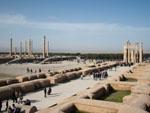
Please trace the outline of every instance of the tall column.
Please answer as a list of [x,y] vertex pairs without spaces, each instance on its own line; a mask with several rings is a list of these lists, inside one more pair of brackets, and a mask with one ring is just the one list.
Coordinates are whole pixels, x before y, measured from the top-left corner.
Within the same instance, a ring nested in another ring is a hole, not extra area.
[[143,61],[143,43],[141,41],[139,49],[139,62],[142,63]]
[[140,44],[136,43],[136,48],[135,46],[136,54],[136,63],[140,62],[139,61],[139,45]]
[[127,62],[127,43],[125,43],[124,46],[124,62]]
[[134,45],[132,43],[131,48],[131,62],[134,63]]
[[29,56],[32,55],[32,43],[31,39],[29,39],[28,44],[28,54]]
[[14,50],[14,55],[17,55],[17,47],[15,47]]
[[22,56],[22,40],[20,43],[20,56]]
[[33,52],[33,40],[31,40],[31,50],[30,48],[31,52],[31,56]]
[[28,41],[28,55],[30,55],[30,38]]
[[127,42],[128,48],[128,55],[127,62],[130,63],[131,63],[131,45],[129,41]]
[[12,47],[13,49],[12,45],[13,41],[12,43],[12,38],[10,38],[10,56],[12,56]]
[[43,45],[43,58],[47,57],[46,56],[45,53],[46,55],[46,36],[44,36]]
[[136,62],[136,46],[137,45],[133,44],[133,60],[135,64]]
[[49,41],[47,41],[47,47],[46,52],[47,50],[46,54],[48,55],[45,56],[49,57]]
[[28,44],[26,40],[25,43],[25,47],[24,52],[26,53],[24,53],[26,56],[28,49],[28,45],[27,47]]

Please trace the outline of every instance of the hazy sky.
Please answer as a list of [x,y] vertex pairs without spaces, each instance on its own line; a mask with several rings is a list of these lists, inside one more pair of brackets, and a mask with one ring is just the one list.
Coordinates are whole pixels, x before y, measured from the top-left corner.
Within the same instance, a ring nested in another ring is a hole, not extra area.
[[122,52],[122,46],[125,41],[130,40],[131,42],[142,41],[144,44],[144,52],[150,52],[150,0],[0,0],[0,51],[9,50],[9,40],[11,36],[13,38],[13,42],[18,48],[20,41],[24,41],[30,38],[33,40],[33,46],[34,50],[42,51],[42,45],[43,38],[44,34],[50,42],[50,51],[61,52]]

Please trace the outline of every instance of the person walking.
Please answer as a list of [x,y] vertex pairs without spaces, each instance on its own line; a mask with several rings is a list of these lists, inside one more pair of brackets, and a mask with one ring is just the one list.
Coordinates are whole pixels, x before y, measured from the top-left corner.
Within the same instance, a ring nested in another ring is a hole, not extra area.
[[45,87],[44,90],[44,97],[46,98],[47,89]]

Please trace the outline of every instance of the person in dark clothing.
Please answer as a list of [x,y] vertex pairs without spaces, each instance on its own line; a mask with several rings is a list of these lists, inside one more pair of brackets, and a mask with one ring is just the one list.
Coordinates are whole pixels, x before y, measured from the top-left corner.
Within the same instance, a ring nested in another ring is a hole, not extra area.
[[44,88],[44,97],[46,97],[47,90],[48,89]]
[[39,67],[39,73],[41,73],[41,69]]
[[24,100],[24,104],[27,105],[31,105],[31,102],[28,98],[25,102]]
[[48,73],[50,73],[50,69],[49,68]]
[[7,112],[9,113],[13,113],[13,108],[12,110],[11,106],[9,106]]
[[2,105],[2,101],[0,101],[0,111],[1,113]]
[[18,93],[19,92],[15,91],[15,101],[17,104],[18,100]]
[[15,101],[15,90],[12,95],[13,104]]
[[13,109],[12,107],[12,109],[13,113],[16,113],[16,108],[15,104],[12,104]]
[[48,95],[50,95],[52,90],[50,86],[48,90]]
[[23,97],[23,95],[21,91],[19,93],[19,103],[22,103]]
[[27,73],[29,73],[29,68],[27,66]]
[[9,102],[10,101],[6,100],[6,109],[5,110],[7,111],[9,106]]

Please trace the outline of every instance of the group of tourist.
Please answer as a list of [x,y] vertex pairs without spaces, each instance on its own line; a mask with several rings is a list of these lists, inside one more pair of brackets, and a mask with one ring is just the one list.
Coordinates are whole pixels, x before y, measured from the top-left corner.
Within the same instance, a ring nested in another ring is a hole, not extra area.
[[108,74],[106,70],[98,72],[91,74],[93,75],[93,79],[96,80],[100,79],[99,80],[109,77],[108,76]]
[[[8,103],[10,102],[8,99],[5,101],[5,108],[4,106],[5,110],[3,110],[3,111],[7,111],[7,113],[21,113],[21,108],[15,105],[18,104],[31,105],[31,101],[28,99],[27,99],[23,101],[23,93],[20,91],[14,91],[12,94],[12,99],[11,97],[12,101],[12,104]],[[2,112],[2,110],[3,104],[4,102],[2,101],[0,101],[0,113]]]
[[[21,113],[21,108],[17,107],[13,102],[12,106],[9,106],[9,103],[7,99],[6,104],[5,112],[6,110],[7,112],[8,113]],[[0,101],[0,113],[3,112],[2,109],[2,101]]]
[[44,96],[46,99],[47,95],[50,95],[52,91],[51,87],[49,87],[47,91],[47,88],[44,88]]
[[[40,68],[37,70],[39,71],[31,69],[27,67],[26,72],[28,73],[32,73],[30,74],[34,73],[38,73],[36,72],[40,73],[42,72],[41,68]],[[49,68],[48,73],[50,73],[50,69]]]
[[[28,72],[26,73],[37,73],[37,70],[34,70],[27,67],[26,71]],[[40,67],[38,71],[40,74],[42,71]]]

